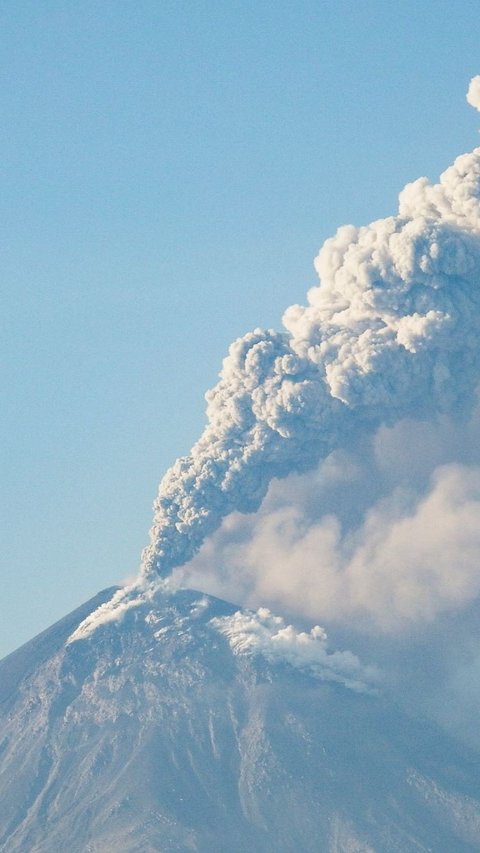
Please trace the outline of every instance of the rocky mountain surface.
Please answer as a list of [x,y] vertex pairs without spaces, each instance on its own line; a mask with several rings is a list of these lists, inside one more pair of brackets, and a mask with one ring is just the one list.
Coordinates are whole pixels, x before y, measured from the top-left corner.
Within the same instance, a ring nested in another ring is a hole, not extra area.
[[126,613],[123,621],[102,625],[87,639],[68,643],[68,638],[85,616],[113,594],[109,589],[0,662],[0,850],[6,853],[149,853],[153,851],[201,851],[205,853],[301,853],[383,853],[423,851],[446,853],[480,850],[480,758],[430,724],[412,720],[386,703],[380,692],[361,692],[284,662],[232,646],[217,620],[231,617],[237,608],[191,590],[165,594]]

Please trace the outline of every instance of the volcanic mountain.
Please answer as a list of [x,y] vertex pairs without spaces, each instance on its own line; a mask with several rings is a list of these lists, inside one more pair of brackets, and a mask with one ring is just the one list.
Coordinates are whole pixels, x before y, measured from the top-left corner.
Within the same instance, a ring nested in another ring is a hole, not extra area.
[[[456,696],[455,714],[466,705],[465,720],[476,728],[478,713],[480,582],[480,149],[458,157],[435,184],[422,177],[402,189],[396,214],[361,227],[345,225],[325,242],[315,262],[319,283],[308,291],[306,304],[286,308],[282,331],[256,328],[231,344],[216,386],[207,393],[207,425],[187,456],[180,457],[161,479],[150,534],[137,580],[120,590],[109,589],[0,663],[0,849],[6,853],[196,851],[224,853],[391,853],[480,851],[480,765],[478,748],[461,745],[431,720],[421,720],[422,702],[398,706],[401,689],[388,691],[388,666],[365,665],[352,651],[332,650],[321,627],[298,630],[263,606],[252,612],[187,588],[196,587],[242,604],[266,604],[358,632],[365,631],[377,648],[395,638],[408,671],[417,642],[416,677],[426,695],[444,662],[442,706]],[[467,99],[480,110],[480,75],[471,81]],[[397,447],[385,437],[397,428]]]
[[126,611],[124,618],[99,625],[87,639],[69,639],[86,615],[113,596],[110,588],[0,662],[0,850],[6,853],[69,851],[73,853],[146,853],[150,851],[282,852],[368,853],[480,851],[480,758],[430,723],[411,719],[384,699],[381,688],[364,683],[355,662],[324,650],[324,637],[299,633],[300,642],[319,642],[323,653],[304,658],[272,653],[275,642],[291,633],[279,619],[270,645],[249,643],[254,626],[276,623],[269,611],[242,611],[216,598],[192,591],[158,592],[154,599]]

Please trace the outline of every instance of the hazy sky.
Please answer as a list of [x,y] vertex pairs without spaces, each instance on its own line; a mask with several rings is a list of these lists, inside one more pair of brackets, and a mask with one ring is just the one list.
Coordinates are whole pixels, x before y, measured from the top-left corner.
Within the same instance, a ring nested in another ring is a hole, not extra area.
[[360,224],[396,211],[396,195],[406,182],[424,174],[435,179],[456,155],[478,144],[479,117],[464,101],[468,80],[480,71],[476,2],[302,2],[298,3],[38,2],[0,2],[2,185],[2,376],[6,403],[2,406],[1,545],[3,602],[0,655],[10,651],[99,590],[136,571],[151,519],[151,504],[161,475],[179,454],[187,452],[204,423],[204,391],[214,383],[229,341],[257,325],[279,326],[282,311],[317,281],[311,263],[322,241],[344,222]]

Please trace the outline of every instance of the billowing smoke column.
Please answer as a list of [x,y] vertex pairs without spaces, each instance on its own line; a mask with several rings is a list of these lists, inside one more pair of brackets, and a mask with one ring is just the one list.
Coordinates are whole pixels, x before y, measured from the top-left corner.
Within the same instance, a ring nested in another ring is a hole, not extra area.
[[[145,581],[164,575],[191,558],[228,512],[258,509],[272,478],[308,469],[345,442],[355,429],[387,423],[412,414],[419,417],[455,410],[472,398],[480,373],[480,148],[457,159],[433,186],[424,177],[410,184],[400,194],[398,215],[358,228],[346,225],[325,243],[315,263],[321,284],[308,293],[308,307],[292,306],[284,314],[285,333],[256,330],[232,344],[217,386],[207,394],[208,425],[189,455],[178,460],[161,481],[150,542],[143,555],[142,574]],[[480,109],[480,76],[471,81],[467,100]]]

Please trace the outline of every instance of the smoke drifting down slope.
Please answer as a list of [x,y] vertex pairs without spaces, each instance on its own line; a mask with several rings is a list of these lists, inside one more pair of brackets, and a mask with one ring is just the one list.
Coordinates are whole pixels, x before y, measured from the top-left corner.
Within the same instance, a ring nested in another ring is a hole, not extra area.
[[[314,264],[321,283],[308,292],[308,306],[293,305],[284,312],[284,332],[256,330],[232,343],[216,387],[206,394],[208,425],[188,456],[180,458],[161,480],[148,547],[143,551],[140,587],[150,586],[190,560],[229,513],[257,511],[272,479],[313,469],[335,449],[352,447],[361,435],[411,416],[420,419],[470,409],[479,375],[480,289],[480,148],[458,158],[433,186],[425,177],[407,185],[400,195],[398,214],[360,228],[344,226],[324,244]],[[128,600],[121,592],[106,619],[135,603],[135,595],[131,590]],[[472,79],[466,99],[478,109],[480,77]]]

